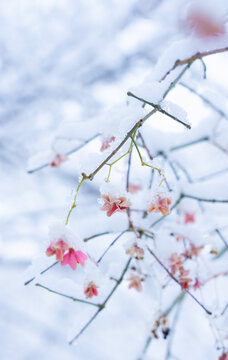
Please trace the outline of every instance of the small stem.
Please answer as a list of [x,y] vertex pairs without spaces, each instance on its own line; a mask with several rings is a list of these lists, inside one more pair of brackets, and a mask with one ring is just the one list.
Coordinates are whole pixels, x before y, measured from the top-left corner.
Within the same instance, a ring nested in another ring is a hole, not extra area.
[[187,124],[181,120],[169,113],[163,109],[162,109],[160,105],[156,104],[153,103],[146,100],[135,95],[131,92],[128,92],[127,95],[137,99],[138,100],[151,106],[158,110],[160,112],[171,118],[176,121],[180,123],[189,129],[191,129],[191,126],[188,124]]
[[149,252],[155,259],[163,268],[168,274],[182,289],[184,291],[190,295],[197,304],[201,306],[201,307],[208,315],[212,315],[211,311],[210,311],[201,303],[199,301],[188,289],[183,289],[181,284],[177,278],[173,276],[173,275],[168,269],[161,261],[151,249],[147,246],[147,248]]
[[[165,99],[165,98],[172,89],[173,88],[174,88],[184,74],[190,67],[192,65],[193,61],[189,61],[187,65],[180,73],[174,81],[172,82],[171,83],[169,87],[165,93],[164,92],[163,99]],[[164,80],[164,78],[165,78],[167,74],[166,75],[160,80]]]
[[[177,304],[179,304],[184,298],[186,294],[185,292],[181,292],[174,300],[167,310],[162,313],[159,317],[159,319],[163,319],[161,318],[166,317],[170,314]],[[149,335],[146,341],[145,345],[143,349],[142,354],[138,360],[142,360],[144,355],[145,355],[147,351],[152,340],[152,337],[153,336]]]
[[208,141],[209,141],[210,138],[207,136],[203,137],[202,137],[196,140],[192,141],[191,142],[176,146],[171,148],[170,151],[174,151],[190,146],[194,145],[201,142]]
[[[56,262],[46,268],[42,271],[41,270],[40,275],[44,274],[44,273],[53,267],[60,262],[58,261],[56,261]],[[32,282],[36,277],[35,275],[34,277],[33,277],[25,282],[24,284],[25,286]]]
[[179,84],[183,87],[185,88],[197,96],[206,104],[219,114],[221,116],[227,119],[228,119],[228,115],[227,115],[220,109],[215,105],[208,99],[203,95],[199,94],[196,90],[192,88],[188,85],[184,83],[180,82]]
[[215,231],[223,242],[226,247],[227,248],[228,248],[228,244],[226,240],[222,234],[221,233],[219,229],[215,229]]
[[91,236],[84,239],[83,241],[86,242],[94,238],[109,234],[111,233],[108,231],[105,232],[96,234]]
[[188,182],[191,183],[193,182],[190,176],[190,175],[186,169],[177,161],[173,162],[178,166],[176,167],[179,167],[185,175],[187,179]]
[[200,198],[196,196],[185,194],[183,194],[183,197],[192,199],[202,202],[220,203],[228,203],[228,200],[222,200],[214,199],[210,199]]
[[97,262],[98,263],[100,263],[103,258],[105,255],[109,250],[116,242],[120,237],[128,231],[128,229],[123,231],[111,242],[111,243],[106,249],[102,255],[100,257]]
[[180,311],[182,307],[181,308],[182,303],[179,303],[179,304],[176,310],[172,324],[171,333],[169,337],[167,349],[166,354],[165,360],[166,360],[170,359],[171,355],[171,351],[173,340],[175,333],[175,329],[180,315]]
[[51,289],[39,283],[37,283],[34,285],[42,288],[50,292],[63,297],[67,298],[76,302],[78,302],[91,305],[96,307],[100,307],[100,305],[98,304],[92,303],[92,302],[81,299],[76,298],[59,292]]
[[120,277],[117,281],[115,285],[109,294],[101,305],[100,305],[98,310],[97,311],[91,318],[83,327],[77,334],[69,343],[69,345],[72,345],[80,336],[94,320],[98,315],[105,307],[105,306],[113,294],[121,283],[126,272],[129,266],[132,259],[130,258],[127,263]]
[[66,225],[68,224],[69,218],[71,214],[71,213],[76,206],[76,202],[78,193],[81,186],[86,179],[84,175],[83,175],[81,180],[76,190],[76,193],[75,194],[73,203],[68,213],[66,221]]
[[196,60],[198,59],[202,59],[204,57],[214,54],[222,53],[228,51],[228,47],[224,47],[226,48],[222,48],[209,51],[201,52],[201,53],[199,52],[190,57],[183,60],[177,60],[171,69],[165,74],[161,80],[161,81],[165,79],[171,72],[179,66],[187,64],[192,63]]
[[[109,165],[110,168],[109,169],[108,176],[106,180],[106,182],[109,182],[110,175],[111,173],[111,169],[113,165],[123,158],[129,154],[131,154],[133,144],[133,140],[132,140],[129,148],[127,152],[121,156],[116,160],[114,161],[110,164]],[[133,135],[133,139],[135,138],[137,129],[136,129]]]
[[138,128],[142,126],[145,121],[155,113],[158,111],[155,109],[151,110],[146,116],[139,120],[127,134],[120,144],[116,147],[108,157],[89,175],[84,174],[85,178],[90,180],[92,181],[94,177],[107,163],[119,150],[125,143],[134,133]]
[[136,143],[134,139],[132,137],[132,140],[135,146],[141,162],[142,167],[143,166],[147,166],[155,170],[157,170],[161,175],[161,169],[155,167],[144,162],[142,158],[142,156]]
[[221,316],[223,316],[228,308],[228,302],[221,313]]
[[[97,134],[87,140],[83,143],[77,147],[65,153],[67,154],[64,155],[68,156],[76,152],[82,148],[90,142],[99,136],[99,134]],[[46,163],[38,167],[31,170],[27,171],[28,174],[31,174],[41,170],[46,167],[50,166],[50,163]]]

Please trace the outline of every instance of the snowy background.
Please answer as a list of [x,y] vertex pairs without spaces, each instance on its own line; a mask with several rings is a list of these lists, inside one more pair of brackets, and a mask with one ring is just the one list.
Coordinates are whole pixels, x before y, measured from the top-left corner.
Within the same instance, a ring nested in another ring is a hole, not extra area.
[[[66,342],[73,337],[93,313],[93,309],[49,293],[32,285],[24,287],[24,281],[28,279],[34,269],[28,269],[32,261],[43,269],[48,263],[41,259],[46,244],[49,224],[57,219],[65,219],[83,162],[91,150],[100,146],[99,139],[85,151],[76,153],[58,169],[47,167],[32,174],[26,173],[36,161],[29,160],[38,153],[45,154],[63,146],[70,150],[92,134],[98,133],[96,117],[106,113],[109,107],[126,100],[126,92],[137,87],[152,71],[158,59],[168,47],[177,41],[188,41],[188,34],[182,23],[189,0],[125,0],[82,0],[73,1],[67,0],[12,0],[0,3],[0,167],[1,171],[0,244],[0,360],[56,359],[75,360],[135,360],[140,357],[153,320],[153,313],[159,296],[157,287],[152,282],[148,283],[144,293],[135,293],[128,290],[126,282],[118,289],[107,307],[87,330],[73,347]],[[193,185],[186,184],[186,189],[196,191],[201,196],[228,197],[228,154],[206,142],[180,152],[170,153],[172,160],[188,166],[191,179],[197,181]],[[178,126],[170,126],[167,120],[154,120],[155,142],[150,146],[154,153],[162,148],[168,150],[174,146],[200,138],[201,134],[211,134],[219,119],[219,114],[205,106],[201,100],[182,86],[178,86],[170,95],[168,100],[174,101],[184,108],[192,125],[192,132],[180,131]],[[186,298],[182,307],[172,344],[173,359],[188,360],[217,359],[219,355],[208,320],[192,299]],[[228,76],[227,67],[228,55],[224,53],[205,59],[207,67],[207,79],[203,81],[203,65],[197,62],[183,81],[205,95],[227,114]],[[118,214],[111,224],[98,209],[99,181],[105,176],[103,172],[93,183],[86,184],[80,195],[81,212],[74,215],[72,225],[82,238],[115,228],[116,232],[123,230],[126,224]],[[228,210],[226,205],[209,205],[195,211],[199,212],[199,226],[203,224],[219,251],[224,244],[214,239],[213,229],[218,226],[225,227],[223,235],[228,237],[227,220]],[[76,295],[80,288],[80,270],[75,277],[75,288],[63,280],[72,273],[52,269],[46,278],[47,283],[58,290],[58,285],[71,295]],[[119,251],[127,240],[128,236],[107,255],[103,268],[108,267],[111,274],[120,274],[126,261],[126,255],[119,256]],[[146,359],[161,360],[166,358],[166,344],[164,339],[152,340]],[[207,294],[220,299],[221,308],[225,306],[227,295],[227,280],[223,278],[209,288]],[[76,122],[73,139],[66,143],[54,140],[58,131]],[[89,246],[89,250],[96,258],[104,251],[104,239],[109,243],[114,237],[109,236],[95,240]],[[228,148],[227,126],[225,122],[221,126],[219,142]],[[222,0],[218,10],[228,18],[228,5]],[[168,291],[163,303],[165,308],[170,304]],[[83,131],[77,130],[84,121],[90,121]],[[218,269],[225,269],[225,255],[222,264],[218,265]],[[206,298],[207,304],[213,306],[213,300]],[[196,43],[196,47],[205,47],[210,46]],[[183,59],[187,48],[186,43],[183,49]],[[178,59],[171,49],[172,58]],[[174,287],[174,293],[178,294],[179,289]],[[44,163],[49,156],[43,155]],[[213,176],[219,170],[221,175]],[[191,202],[185,206],[195,206]]]

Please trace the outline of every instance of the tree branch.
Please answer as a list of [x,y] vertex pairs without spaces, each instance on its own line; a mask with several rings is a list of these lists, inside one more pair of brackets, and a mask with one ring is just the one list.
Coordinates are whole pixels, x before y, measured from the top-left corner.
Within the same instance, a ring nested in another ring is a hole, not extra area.
[[169,270],[161,261],[153,251],[147,246],[147,249],[149,252],[162,267],[168,274],[182,289],[183,290],[190,295],[197,304],[201,306],[201,307],[208,315],[212,315],[212,312],[210,311],[201,303],[199,301],[188,289],[183,289],[181,284],[177,278],[173,276],[173,275]]
[[105,307],[105,306],[118,287],[121,283],[128,268],[132,259],[130,258],[126,264],[120,277],[117,281],[115,285],[109,294],[104,301],[100,306],[100,307],[97,311],[91,318],[83,327],[77,334],[69,343],[69,345],[72,345],[82,334],[94,320],[98,315]]

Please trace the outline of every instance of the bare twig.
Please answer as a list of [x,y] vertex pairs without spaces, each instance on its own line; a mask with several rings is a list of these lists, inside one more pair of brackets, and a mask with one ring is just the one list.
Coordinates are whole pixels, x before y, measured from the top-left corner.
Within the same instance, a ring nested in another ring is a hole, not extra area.
[[205,312],[209,315],[213,314],[201,303],[199,301],[188,289],[183,289],[181,284],[177,278],[173,276],[173,275],[169,270],[161,261],[153,251],[147,246],[147,248],[149,252],[162,267],[168,274],[182,289],[183,290],[191,296],[196,303],[198,303]]
[[120,277],[117,281],[115,285],[109,294],[101,305],[97,311],[91,318],[83,327],[77,334],[69,343],[71,345],[77,340],[88,327],[94,320],[98,315],[105,307],[107,303],[118,287],[122,282],[125,274],[127,271],[129,266],[132,259],[130,257],[126,264]]
[[228,115],[214,104],[208,99],[203,95],[198,93],[197,91],[188,85],[182,82],[178,83],[183,87],[185,88],[197,96],[206,104],[210,107],[221,116],[227,119],[228,119]]
[[226,247],[227,248],[228,248],[228,244],[226,240],[222,234],[219,229],[215,229],[215,231],[218,235]]
[[[185,292],[181,292],[173,301],[167,310],[166,310],[159,316],[158,320],[163,319],[161,318],[167,317],[178,304],[183,301],[184,298],[186,293]],[[143,360],[143,358],[146,354],[150,345],[151,342],[153,338],[150,334],[146,340],[142,353],[142,355],[137,359],[139,360]]]
[[[64,155],[68,156],[76,152],[85,146],[90,142],[99,136],[99,134],[97,134],[92,137],[88,139],[84,142],[75,148],[65,153],[67,154]],[[50,166],[50,163],[46,163],[36,168],[32,169],[26,172],[29,174],[31,174],[43,169],[44,168]]]
[[181,60],[177,60],[171,69],[163,76],[161,80],[163,80],[175,69],[179,66],[191,63],[198,59],[202,59],[204,57],[215,54],[222,53],[228,51],[228,47],[224,47],[224,48],[207,51],[203,52],[199,52],[195,54],[188,58]]
[[129,229],[122,231],[111,243],[106,249],[102,255],[100,257],[97,262],[98,263],[100,263],[103,258],[105,255],[109,250],[117,241],[121,236],[122,238],[122,234],[123,236],[128,230]]
[[135,98],[142,102],[147,104],[153,107],[159,111],[160,112],[171,118],[176,121],[180,123],[189,129],[191,129],[191,126],[188,124],[179,119],[166,111],[159,105],[148,101],[135,95],[131,92],[128,92],[127,95]]
[[55,294],[69,299],[75,301],[73,302],[78,302],[90,305],[97,307],[101,308],[100,307],[101,305],[93,303],[92,302],[81,299],[76,298],[72,296],[67,295],[51,289],[39,283],[37,283],[34,285],[42,288],[50,292]]
[[[59,263],[59,261],[56,261],[56,262],[46,268],[42,271],[41,270],[40,275],[42,275],[47,271]],[[27,285],[33,281],[36,277],[35,275],[34,277],[33,277],[24,283],[24,285]]]
[[183,194],[183,197],[192,199],[202,202],[218,203],[228,203],[228,200],[211,199],[202,198],[195,196],[187,194]]

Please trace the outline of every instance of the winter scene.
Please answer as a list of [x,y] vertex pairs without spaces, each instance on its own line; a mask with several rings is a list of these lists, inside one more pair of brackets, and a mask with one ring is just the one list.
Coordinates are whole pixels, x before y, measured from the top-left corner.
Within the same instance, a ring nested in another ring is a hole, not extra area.
[[0,168],[1,172],[0,209],[0,360],[228,360],[228,68],[228,0],[10,0],[0,2],[0,116]]

